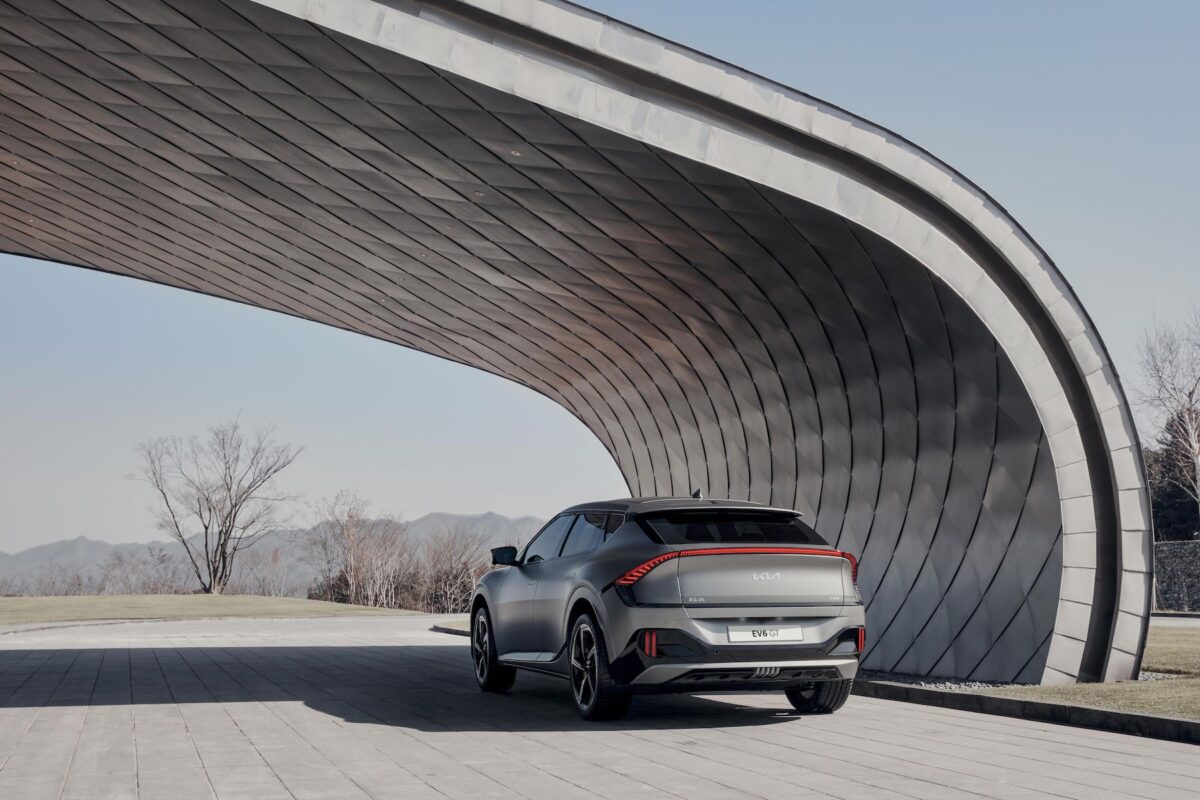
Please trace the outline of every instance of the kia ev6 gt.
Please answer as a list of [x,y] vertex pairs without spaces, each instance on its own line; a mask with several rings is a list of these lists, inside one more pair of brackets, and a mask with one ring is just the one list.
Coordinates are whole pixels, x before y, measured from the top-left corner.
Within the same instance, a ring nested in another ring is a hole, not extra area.
[[864,611],[858,590],[855,557],[830,546],[794,512],[747,503],[686,498],[654,498],[591,503],[568,508],[545,525],[521,551],[505,546],[492,551],[494,563],[503,566],[484,575],[472,600],[471,651],[477,682],[484,691],[503,692],[512,686],[518,668],[567,678],[578,713],[589,720],[617,719],[627,712],[634,693],[782,690],[797,711],[831,713],[847,700],[865,642]]

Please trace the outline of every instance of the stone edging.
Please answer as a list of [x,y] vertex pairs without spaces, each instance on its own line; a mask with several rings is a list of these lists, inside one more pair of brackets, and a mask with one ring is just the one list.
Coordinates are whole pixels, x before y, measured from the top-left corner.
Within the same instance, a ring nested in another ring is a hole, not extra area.
[[1038,721],[1188,743],[1200,743],[1200,722],[1168,717],[1163,717],[1047,702],[991,696],[966,692],[953,692],[889,682],[859,680],[854,683],[853,693],[860,696]]
[[452,628],[440,625],[433,625],[430,629],[431,631],[441,633],[465,637],[469,637],[469,631],[460,629]]

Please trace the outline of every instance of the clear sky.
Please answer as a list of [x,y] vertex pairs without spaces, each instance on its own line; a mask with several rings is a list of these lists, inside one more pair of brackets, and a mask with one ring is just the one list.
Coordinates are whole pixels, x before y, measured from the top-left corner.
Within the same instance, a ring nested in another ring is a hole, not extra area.
[[[605,449],[575,419],[549,401],[501,379],[366,338],[196,295],[77,269],[0,255],[0,551],[80,535],[116,541],[151,539],[148,489],[126,478],[136,467],[133,443],[159,434],[185,434],[238,414],[247,426],[273,422],[283,439],[308,446],[284,485],[313,499],[348,487],[373,500],[377,509],[413,517],[434,510],[548,515],[567,504],[626,491]],[[1147,318],[1180,319],[1200,298],[1200,261],[1194,239],[1200,223],[1200,89],[1200,2],[827,2],[696,0],[592,0],[591,7],[832,102],[906,136],[963,172],[1003,204],[1051,254],[1090,311],[1127,384],[1136,380],[1135,346]]]

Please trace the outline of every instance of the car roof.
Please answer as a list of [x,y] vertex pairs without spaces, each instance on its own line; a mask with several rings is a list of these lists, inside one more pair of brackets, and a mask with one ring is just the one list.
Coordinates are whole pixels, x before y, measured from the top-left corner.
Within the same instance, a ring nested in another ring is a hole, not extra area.
[[664,511],[712,509],[750,509],[764,511],[775,511],[792,514],[800,514],[792,509],[776,508],[752,502],[723,499],[680,497],[636,497],[578,504],[566,509],[562,513],[577,513],[587,511],[614,511],[634,515]]

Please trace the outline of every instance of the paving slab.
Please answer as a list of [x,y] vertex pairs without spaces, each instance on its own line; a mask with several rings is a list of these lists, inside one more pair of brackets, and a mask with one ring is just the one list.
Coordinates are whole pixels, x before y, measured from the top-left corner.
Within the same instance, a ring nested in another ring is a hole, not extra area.
[[133,623],[18,632],[0,637],[0,797],[29,798],[334,798],[690,798],[1042,798],[1195,798],[1200,784],[1200,746],[856,696],[836,715],[806,717],[793,713],[781,693],[638,698],[628,719],[612,724],[585,723],[574,714],[563,681],[523,674],[507,695],[484,695],[474,686],[465,639],[429,631],[443,616],[280,620],[207,620]]

